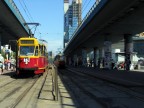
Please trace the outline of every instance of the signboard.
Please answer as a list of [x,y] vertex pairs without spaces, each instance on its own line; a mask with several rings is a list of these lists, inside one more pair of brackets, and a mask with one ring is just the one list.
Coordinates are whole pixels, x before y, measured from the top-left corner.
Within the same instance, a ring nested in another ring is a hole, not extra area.
[[21,42],[20,40],[21,44],[34,44],[34,40],[21,40]]

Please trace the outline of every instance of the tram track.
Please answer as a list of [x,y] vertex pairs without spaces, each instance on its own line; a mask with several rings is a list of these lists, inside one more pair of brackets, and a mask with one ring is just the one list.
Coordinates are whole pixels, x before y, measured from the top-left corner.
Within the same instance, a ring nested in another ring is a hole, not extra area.
[[[117,86],[116,83],[112,83],[111,80],[109,83],[111,84],[109,86],[113,87],[128,94],[142,101],[144,101],[144,92],[142,92],[142,89],[144,91],[144,87],[142,86],[139,87],[139,86],[134,87],[132,86],[133,87],[129,86],[131,87],[123,86],[118,84]],[[76,74],[85,74],[85,75],[90,77],[93,78],[98,78],[93,75],[85,72],[81,73],[78,71],[77,72],[75,71]],[[141,90],[140,92],[137,88],[141,88]],[[74,72],[73,70],[69,70],[69,71]],[[102,80],[106,82],[108,82],[102,79],[100,80]]]
[[[94,84],[91,85],[87,83],[98,83],[94,80],[100,81],[100,79],[98,79],[92,75],[89,75],[85,73],[81,73],[76,71],[77,70],[72,71],[68,70],[64,72],[63,71],[64,78],[68,80],[76,86],[75,88],[77,88],[82,92],[93,100],[95,100],[102,108],[106,108],[108,107],[113,108],[115,106],[121,106],[119,105],[114,105],[115,101],[117,100],[121,100],[123,98],[129,100],[127,99],[131,98],[131,100],[137,100],[137,104],[140,100],[141,102],[141,104],[144,105],[143,103],[144,101],[143,96],[141,97],[137,94],[138,92],[131,91],[131,89],[118,85],[110,83],[110,82],[105,81],[101,79],[102,82],[104,86],[102,88],[102,85]],[[111,94],[109,90],[113,90],[111,91],[116,93],[113,95],[117,95],[115,96],[109,94]],[[123,105],[121,105],[122,108],[124,107],[126,103],[123,102]],[[78,94],[75,93],[76,98]],[[101,95],[103,96],[98,96],[98,94]],[[67,84],[68,86],[70,85],[68,84]],[[97,92],[99,93],[94,93]],[[93,80],[93,82],[91,81]],[[140,95],[142,95],[141,93]],[[140,108],[142,108],[141,106]],[[65,78],[66,77],[68,78]]]
[[16,79],[11,82],[4,83],[6,84],[1,86],[3,87],[0,90],[0,96],[1,94],[0,101],[0,106],[4,108],[6,107],[10,108],[14,108],[21,100],[28,92],[33,86],[37,81],[40,78],[38,77],[32,77],[34,78],[29,78],[23,79],[25,78],[19,79],[21,78],[17,79]]
[[144,94],[141,93],[136,90],[136,91],[131,89],[131,88],[122,87],[118,86],[120,87],[116,87],[116,85],[111,86],[115,88],[116,88],[121,91],[133,97],[134,98],[135,98],[143,102],[144,102]]
[[[107,108],[108,105],[106,104],[109,104],[103,101],[99,100],[99,98],[92,94],[94,93],[90,92],[84,87],[79,83],[76,83],[78,82],[73,79],[70,79],[70,81],[74,83],[77,87],[81,89],[81,91],[87,95],[92,99],[96,101],[98,103],[104,108]],[[94,89],[94,88],[93,87],[93,89]]]
[[[107,108],[107,105],[101,101],[99,100],[97,100],[99,99],[92,94],[92,93],[85,89],[86,88],[81,85],[82,83],[81,84],[79,80],[79,84],[78,81],[74,81],[77,79],[81,79],[79,78],[74,77],[74,74],[70,73],[72,72],[67,71],[63,72],[69,74],[70,77],[67,78],[68,81],[65,81],[66,77],[62,75],[60,76],[63,76],[65,83],[74,94],[76,101],[79,101],[76,103],[79,103],[80,108],[82,107],[83,108],[89,108],[91,106],[93,105],[91,105],[89,106],[87,103],[82,101],[83,100],[82,97],[85,97],[93,103],[94,103],[93,100],[94,102],[95,100],[95,104],[93,106],[98,105],[97,106],[99,107],[97,108]],[[78,74],[83,76],[83,74],[81,73]],[[76,89],[71,89],[74,88]]]
[[22,99],[30,90],[35,84],[37,82],[38,78],[36,79],[35,79],[33,83],[32,82],[31,86],[28,87],[21,95],[17,97],[15,101],[8,107],[11,108],[15,108],[16,106]]
[[45,83],[46,80],[45,79],[47,76],[48,72],[45,72],[45,73],[34,81],[29,88],[26,88],[28,89],[24,91],[23,94],[20,95],[17,99],[15,103],[16,104],[11,105],[13,106],[9,108],[20,108],[21,107],[22,108],[31,107],[31,106],[33,103],[33,106],[32,107],[35,108],[37,107],[37,103],[39,102],[39,98],[38,97],[39,93],[41,93],[41,89],[39,88],[41,88],[45,85],[42,84]]
[[2,84],[1,86],[0,84],[0,88],[1,88],[10,84],[18,80],[14,79],[11,79],[11,80],[7,82]]

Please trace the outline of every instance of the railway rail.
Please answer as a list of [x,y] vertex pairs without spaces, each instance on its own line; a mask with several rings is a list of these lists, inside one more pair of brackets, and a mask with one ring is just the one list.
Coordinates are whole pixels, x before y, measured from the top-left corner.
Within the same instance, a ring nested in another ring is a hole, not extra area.
[[[80,104],[78,106],[85,108],[95,108],[96,106],[99,108],[139,108],[143,108],[144,106],[144,94],[140,92],[135,88],[137,87],[128,87],[120,85],[115,84],[98,78],[91,74],[87,73],[79,72],[75,70],[60,70],[61,76],[62,79],[69,89],[71,89],[72,93],[73,96],[74,94],[75,100],[75,101]],[[144,90],[143,87],[138,87],[138,89],[142,88],[141,89],[140,91]]]
[[[132,85],[128,86],[124,85],[118,83],[117,85],[116,83],[111,81],[105,80],[102,78],[102,79],[93,74],[92,73],[82,72],[83,73],[90,77],[92,77],[100,79],[105,81],[108,82],[113,83],[110,85],[116,88],[121,89],[123,91],[129,93],[127,94],[131,93],[132,94],[137,98],[141,100],[144,100],[144,85],[140,85],[130,86]],[[80,74],[79,72],[81,71],[78,71],[77,74],[79,73]],[[69,70],[72,71],[76,71],[74,70]]]
[[10,82],[4,83],[6,84],[1,86],[2,88],[0,90],[1,97],[0,102],[0,106],[4,108],[6,107],[10,108],[14,108],[27,93],[33,86],[36,82],[38,79],[39,78],[31,79],[30,78],[28,79],[23,80],[25,79],[16,79]]
[[[21,104],[23,104],[23,107],[30,105],[27,103],[26,105],[26,101],[24,99],[25,97],[32,98],[32,94],[30,95],[27,94],[32,90],[35,90],[35,86],[37,86],[41,87],[43,85],[40,83],[44,83],[47,72],[45,72],[45,74],[43,76],[39,75],[31,76],[33,77],[20,78],[14,77],[16,78],[10,78],[10,77],[6,80],[2,82],[4,83],[0,83],[0,88],[1,86],[0,93],[0,106],[4,108],[11,108],[22,107]],[[5,77],[7,76],[5,76],[1,79],[6,79]],[[37,91],[40,92],[42,91]],[[28,99],[27,101],[29,101]]]
[[[112,81],[110,81],[112,87],[120,89],[120,90],[125,92],[131,95],[132,93],[132,97],[133,96],[143,101],[144,101],[144,86],[140,85],[136,86],[127,86],[120,84],[112,83]],[[82,73],[90,77],[97,78],[99,77],[96,77],[96,75],[90,73],[84,72]],[[79,71],[78,71],[77,74],[82,74],[78,72],[81,72]],[[69,70],[74,72],[76,71],[73,70]],[[108,82],[108,79],[107,81],[103,80],[106,82]],[[98,78],[102,80],[104,79]]]
[[37,81],[38,79],[38,78],[34,80],[32,84],[28,87],[26,87],[28,88],[24,90],[23,93],[18,96],[15,100],[9,107],[10,108],[15,108],[20,101],[24,98],[24,96],[28,95],[27,94]]

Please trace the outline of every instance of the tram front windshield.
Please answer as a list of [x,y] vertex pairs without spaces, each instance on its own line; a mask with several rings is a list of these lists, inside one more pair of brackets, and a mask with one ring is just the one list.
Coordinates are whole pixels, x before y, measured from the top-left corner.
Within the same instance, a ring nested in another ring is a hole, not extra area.
[[34,48],[36,47],[32,46],[20,46],[20,55],[23,56],[33,56],[34,54]]

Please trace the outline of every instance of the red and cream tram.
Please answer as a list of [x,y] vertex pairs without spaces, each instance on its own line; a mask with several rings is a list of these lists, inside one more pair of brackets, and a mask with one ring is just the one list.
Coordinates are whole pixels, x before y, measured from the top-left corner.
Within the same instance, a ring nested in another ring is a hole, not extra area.
[[16,73],[19,74],[23,73],[26,74],[32,72],[35,74],[40,74],[44,72],[45,72],[46,69],[48,65],[48,59],[47,42],[44,40],[39,40],[35,38],[31,38],[25,37],[27,38],[20,38],[17,42],[18,47],[17,48],[18,52],[17,53],[17,69]]

